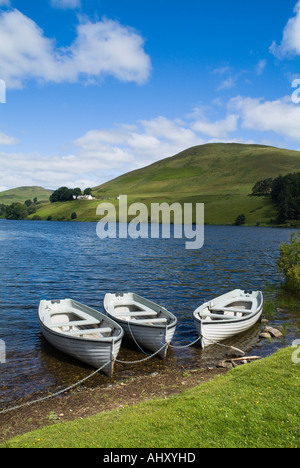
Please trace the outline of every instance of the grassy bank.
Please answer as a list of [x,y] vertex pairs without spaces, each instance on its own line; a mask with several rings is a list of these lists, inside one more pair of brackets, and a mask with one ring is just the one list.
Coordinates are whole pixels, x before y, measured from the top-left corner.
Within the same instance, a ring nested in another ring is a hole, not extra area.
[[102,413],[90,418],[63,424],[57,424],[16,438],[5,444],[5,447],[17,447],[52,448],[57,447],[146,448],[254,447],[280,447],[285,448],[300,447],[300,429],[299,425],[300,409],[299,379],[300,364],[293,363],[292,358],[295,348],[287,348],[266,359],[233,369],[225,375],[166,400],[153,400],[130,407],[126,406],[117,411]]
[[[161,203],[165,202],[171,204],[175,202],[186,203],[205,203],[205,224],[233,225],[238,215],[244,213],[246,217],[246,225],[274,225],[277,215],[276,208],[269,197],[251,197],[246,194],[232,195],[206,195],[188,196],[185,193],[173,195],[156,193],[151,195],[147,194],[134,195],[128,196],[128,205],[137,202],[143,202],[148,208],[149,218],[151,215],[151,203]],[[96,200],[90,201],[78,200],[41,205],[35,214],[31,215],[29,219],[37,214],[43,220],[47,220],[50,216],[52,220],[71,221],[71,216],[74,211],[77,216],[76,221],[92,221],[96,222],[100,220],[100,216],[96,215],[97,206],[101,203],[112,203],[116,208],[116,212],[118,217],[118,201],[113,198],[102,200]]]

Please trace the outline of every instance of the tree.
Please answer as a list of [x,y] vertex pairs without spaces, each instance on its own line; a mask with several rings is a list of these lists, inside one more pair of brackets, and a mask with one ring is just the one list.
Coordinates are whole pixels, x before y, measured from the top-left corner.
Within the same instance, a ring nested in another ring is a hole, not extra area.
[[76,188],[74,189],[73,190],[73,195],[77,197],[82,195],[82,192],[80,188]]
[[25,201],[26,209],[26,210],[28,214],[29,215],[35,213],[36,213],[36,207],[34,203],[30,200],[29,199]]
[[32,203],[31,205],[27,207],[27,211],[29,215],[30,214],[36,213],[36,208],[35,204]]
[[21,220],[25,219],[28,215],[28,212],[25,204],[18,203],[14,203],[6,207],[6,219],[13,220]]
[[68,201],[73,200],[73,190],[66,187],[60,187],[60,188],[53,192],[49,199],[51,203],[57,202]]
[[270,178],[266,178],[268,179],[261,180],[256,183],[252,189],[252,195],[255,196],[266,196],[271,194],[273,186],[274,180],[275,179]]
[[285,285],[288,290],[295,292],[299,294],[300,292],[300,232],[298,232],[298,236],[296,237],[295,233],[292,233],[289,245],[288,243],[284,243],[280,245],[280,255],[277,261],[277,264],[280,272],[284,275],[285,279]]
[[90,188],[86,188],[84,191],[84,195],[92,195],[92,189]]
[[0,204],[0,216],[1,216],[5,215],[6,211],[6,205],[2,204]]
[[300,173],[294,173],[292,174],[288,174],[285,176],[280,176],[274,180],[271,195],[273,200],[276,204],[278,209],[278,218],[279,222],[284,223],[289,220],[300,220]]
[[239,214],[241,215],[238,215],[235,221],[235,225],[238,226],[244,225],[246,221],[246,216],[243,214]]

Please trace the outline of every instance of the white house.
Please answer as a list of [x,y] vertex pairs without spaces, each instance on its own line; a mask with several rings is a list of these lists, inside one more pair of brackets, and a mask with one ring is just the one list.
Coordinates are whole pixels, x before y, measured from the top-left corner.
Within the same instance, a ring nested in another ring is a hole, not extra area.
[[74,194],[73,197],[73,199],[84,200],[96,200],[96,198],[91,196],[92,195],[87,195],[77,196],[77,198]]

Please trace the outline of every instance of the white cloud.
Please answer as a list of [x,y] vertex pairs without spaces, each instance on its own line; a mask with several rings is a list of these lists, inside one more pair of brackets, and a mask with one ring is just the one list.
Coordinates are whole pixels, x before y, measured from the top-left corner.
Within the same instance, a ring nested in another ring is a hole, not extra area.
[[140,121],[134,126],[120,125],[118,127],[108,130],[96,130],[90,131],[74,142],[78,150],[79,155],[95,159],[102,162],[103,167],[109,167],[116,168],[120,174],[126,169],[127,171],[150,164],[166,157],[171,156],[189,147],[204,143],[205,141],[184,123],[176,120],[172,121],[160,116],[156,118],[148,121],[144,120]]
[[277,45],[276,41],[273,42],[270,48],[271,53],[280,59],[290,56],[295,56],[300,55],[300,1],[298,1],[294,9],[295,15],[294,17],[290,18],[284,29],[283,34],[283,38],[281,44]]
[[[278,142],[280,138],[287,139],[289,143],[293,140],[298,146],[300,141],[300,106],[294,106],[289,97],[267,102],[264,98],[255,98],[236,96],[221,108],[195,108],[191,114],[181,119],[172,120],[162,116],[147,120],[141,120],[131,124],[119,124],[107,129],[102,128],[90,130],[75,140],[73,152],[45,156],[37,153],[25,154],[18,152],[8,153],[8,151],[0,153],[1,176],[9,189],[21,185],[38,185],[54,189],[63,185],[74,187],[96,186],[127,172],[176,154],[190,147],[207,143],[224,142],[273,144]],[[8,136],[0,133],[0,142],[4,143]],[[209,112],[217,112],[217,117],[208,119]],[[225,114],[222,119],[221,109],[225,109]]]
[[16,145],[20,143],[19,140],[4,133],[0,133],[0,145],[5,146],[11,146]]
[[81,4],[81,0],[50,0],[50,3],[52,7],[60,9],[73,9],[80,8]]
[[283,98],[272,101],[267,101],[262,98],[252,98],[239,96],[232,99],[229,107],[239,114],[241,119],[243,128],[262,132],[271,131],[300,143],[300,106],[295,106],[291,101],[290,97]]
[[32,79],[57,83],[78,81],[81,77],[90,80],[110,74],[120,81],[143,83],[148,79],[151,68],[150,58],[143,49],[144,41],[133,29],[123,26],[118,22],[106,19],[93,23],[84,19],[77,27],[77,37],[69,47],[61,48],[56,47],[55,40],[45,37],[44,33],[35,22],[15,9],[10,11],[3,12],[0,16],[0,64],[1,76],[5,81],[8,88],[22,88],[27,79]]
[[11,5],[11,4],[10,0],[0,0],[0,7],[4,6],[5,7],[10,7]]
[[262,75],[262,73],[263,73],[265,69],[267,64],[267,60],[265,59],[259,61],[256,67],[256,74],[258,75]]
[[235,76],[231,76],[224,80],[223,80],[217,89],[218,90],[227,90],[232,88],[236,86],[237,77]]
[[211,137],[212,138],[228,138],[229,134],[237,130],[239,116],[235,114],[230,114],[223,120],[219,120],[214,122],[210,122],[204,118],[200,120],[195,121],[192,126],[193,130],[198,131],[196,132],[202,133]]

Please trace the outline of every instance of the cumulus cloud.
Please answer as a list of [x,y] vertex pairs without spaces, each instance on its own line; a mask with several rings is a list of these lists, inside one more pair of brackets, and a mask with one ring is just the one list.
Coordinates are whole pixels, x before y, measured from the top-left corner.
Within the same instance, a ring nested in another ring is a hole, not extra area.
[[27,79],[33,79],[54,83],[70,82],[76,82],[82,77],[86,79],[93,79],[108,75],[125,82],[145,83],[151,73],[151,60],[144,50],[144,39],[132,29],[110,19],[103,19],[94,23],[83,19],[77,27],[77,34],[75,40],[70,46],[63,48],[57,48],[55,40],[45,37],[43,30],[32,20],[15,9],[14,10],[2,12],[0,16],[0,63],[1,75],[9,88],[22,88]]
[[239,116],[235,114],[229,114],[225,119],[212,122],[207,121],[206,119],[198,120],[193,124],[192,128],[196,131],[204,134],[209,136],[213,138],[228,138],[229,134],[237,130]]
[[286,57],[290,57],[300,55],[300,1],[298,1],[294,9],[295,15],[294,17],[290,18],[284,29],[282,42],[278,45],[275,40],[271,45],[270,50],[277,58],[282,59]]
[[73,9],[80,8],[81,6],[81,0],[50,0],[50,3],[52,7],[60,9]]
[[268,101],[263,98],[254,98],[238,96],[232,99],[229,106],[232,109],[240,116],[243,128],[262,132],[271,131],[283,136],[292,139],[297,142],[300,142],[300,107],[292,104],[290,97],[283,98],[272,101]]
[[0,131],[0,146],[11,146],[16,145],[20,143],[19,140],[4,133],[1,133]]
[[93,130],[88,132],[74,142],[78,150],[79,155],[86,157],[98,159],[102,161],[103,166],[120,168],[120,164],[128,170],[147,165],[168,156],[171,156],[191,146],[204,143],[204,140],[198,136],[182,122],[176,121],[171,121],[161,116],[151,120],[143,120],[134,125],[120,125],[109,130]]
[[81,158],[76,155],[69,155],[65,156],[57,155],[42,155],[38,153],[27,153],[15,152],[11,153],[5,152],[0,152],[0,159],[2,179],[2,184],[5,184],[5,189],[26,185],[36,185],[51,189],[55,189],[65,185],[71,187],[78,186],[84,188],[91,186],[96,186],[100,181],[104,181],[101,175],[104,168],[102,162],[90,159],[89,157]]
[[[63,185],[72,187],[79,186],[83,188],[99,185],[129,171],[145,166],[162,159],[176,154],[192,146],[215,142],[258,143],[272,144],[272,140],[282,138],[293,141],[298,145],[300,141],[300,107],[292,104],[290,97],[269,101],[264,98],[254,98],[237,96],[224,105],[225,115],[215,114],[214,120],[211,113],[217,110],[213,108],[195,108],[193,113],[180,119],[171,119],[161,116],[147,120],[140,120],[130,125],[121,123],[105,129],[101,128],[88,131],[74,140],[72,152],[64,154],[42,155],[37,153],[25,154],[18,152],[8,153],[8,149],[0,154],[1,173],[8,189],[20,185],[41,185],[47,188],[56,188]],[[9,137],[0,133],[0,144],[9,144]],[[222,112],[220,107],[217,112]]]

